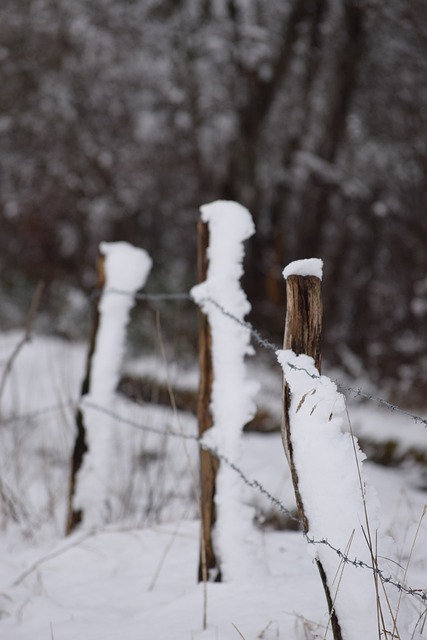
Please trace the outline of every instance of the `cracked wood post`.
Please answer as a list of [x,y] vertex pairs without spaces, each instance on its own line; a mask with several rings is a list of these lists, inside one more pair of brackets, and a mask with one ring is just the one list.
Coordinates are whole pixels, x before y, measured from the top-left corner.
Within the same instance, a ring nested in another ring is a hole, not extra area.
[[[77,407],[75,417],[77,432],[72,456],[69,485],[68,508],[66,525],[65,530],[66,535],[70,534],[80,523],[82,518],[82,514],[80,510],[76,510],[73,503],[77,476],[82,464],[84,456],[87,452],[86,433],[82,411]],[[94,306],[94,316],[89,343],[89,348],[86,363],[85,377],[82,383],[80,398],[89,393],[92,363],[100,317],[98,306],[99,298],[97,297]],[[100,295],[105,284],[105,273],[104,269],[105,257],[101,255],[97,259],[97,290]]]
[[[220,568],[215,553],[212,537],[213,528],[216,520],[215,505],[215,494],[216,478],[219,465],[219,461],[207,451],[200,449],[201,515],[201,539],[198,577],[199,581],[207,581],[212,573],[216,574],[215,582],[221,580]],[[210,407],[213,378],[212,353],[212,338],[208,318],[200,311],[199,352],[199,366],[200,374],[199,393],[197,411],[200,438],[212,425],[212,418]],[[209,243],[209,229],[207,224],[199,219],[198,225],[198,274],[199,282],[204,282],[207,276],[208,262],[207,250]]]
[[[284,342],[284,349],[289,349],[298,355],[305,354],[312,357],[319,372],[321,368],[321,352],[320,348],[322,324],[322,313],[321,280],[317,276],[307,275],[289,275],[286,280],[287,303]],[[283,402],[284,408],[282,426],[282,437],[283,443],[290,467],[299,517],[304,533],[309,532],[309,522],[299,488],[299,482],[298,475],[294,460],[292,441],[292,426],[289,413],[291,398],[290,390],[285,380],[283,394]],[[335,611],[332,597],[324,569],[320,561],[316,560],[327,600],[334,640],[343,640],[340,625]]]

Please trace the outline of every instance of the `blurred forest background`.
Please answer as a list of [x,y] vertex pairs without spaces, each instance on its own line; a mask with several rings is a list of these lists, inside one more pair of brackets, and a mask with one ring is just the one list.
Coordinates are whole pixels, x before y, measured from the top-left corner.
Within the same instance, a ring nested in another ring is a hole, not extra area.
[[427,2],[421,0],[65,0],[0,0],[0,329],[23,324],[37,281],[47,283],[43,306],[45,329],[83,338],[98,244],[101,240],[128,240],[149,250],[155,262],[148,288],[154,291],[185,291],[196,282],[196,223],[199,205],[217,199],[233,199],[250,208],[258,233],[248,244],[245,288],[253,307],[251,318],[262,332],[281,340],[285,300],[281,269],[291,260],[315,256],[324,259],[324,357],[357,375],[359,364],[377,381],[390,385],[409,403],[426,401],[427,377]]

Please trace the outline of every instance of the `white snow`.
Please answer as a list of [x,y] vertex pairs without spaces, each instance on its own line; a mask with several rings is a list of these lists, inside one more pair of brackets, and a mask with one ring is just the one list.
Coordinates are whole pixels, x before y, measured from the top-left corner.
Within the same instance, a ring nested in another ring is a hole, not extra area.
[[[301,495],[309,525],[308,535],[315,540],[327,539],[336,549],[347,550],[347,555],[372,565],[371,555],[366,538],[372,537],[373,555],[387,556],[389,550],[383,536],[377,537],[380,533],[379,518],[379,503],[376,495],[366,483],[363,466],[364,455],[360,450],[356,439],[343,430],[346,414],[345,399],[337,390],[336,385],[327,376],[320,376],[311,357],[304,355],[297,356],[291,351],[278,351],[278,358],[291,393],[291,404],[289,410],[291,429],[291,439]],[[343,635],[346,640],[373,639],[378,638],[376,601],[373,576],[367,571],[352,571],[350,567],[344,565],[333,551],[324,545],[317,545],[316,553],[325,570],[331,590]],[[388,621],[387,603],[383,602],[384,614]]]
[[[116,525],[76,533],[65,539],[63,535],[70,459],[74,435],[73,408],[37,413],[43,408],[78,399],[79,383],[84,366],[85,345],[35,335],[19,354],[5,388],[0,428],[1,533],[0,538],[0,638],[7,640],[32,640],[41,638],[105,640],[159,638],[163,640],[238,640],[237,628],[246,640],[305,640],[310,637],[333,638],[330,629],[326,634],[327,608],[318,573],[301,532],[264,528],[254,550],[263,569],[252,580],[207,585],[207,630],[202,627],[203,587],[197,583],[200,525],[191,491],[192,481],[180,440],[133,428],[119,420],[116,425],[125,438],[133,436],[130,457],[117,457],[117,471],[121,481],[122,517]],[[396,468],[387,468],[364,461],[363,472],[378,493],[381,504],[381,521],[396,540],[386,559],[379,560],[387,574],[419,590],[427,585],[427,529],[425,517],[416,536],[416,530],[426,502],[426,486],[422,468],[414,463]],[[292,509],[290,476],[279,433],[264,435],[253,433],[242,435],[239,465],[250,479],[256,479],[288,508]],[[408,418],[351,398],[349,408],[354,430],[370,431],[385,442],[398,436],[402,452],[415,445],[425,451],[426,429]],[[141,406],[116,398],[116,414],[142,427],[155,427],[163,434],[176,427],[174,411],[151,405]],[[280,414],[280,369],[261,367],[258,358],[251,359],[252,370],[262,384],[261,396],[268,399],[271,410]],[[416,597],[403,595],[398,618],[398,629],[402,640],[412,638],[412,629],[427,607]],[[245,486],[245,501],[257,510],[258,519],[274,515],[274,508],[260,491]],[[0,365],[4,363],[22,335],[18,332],[0,333]],[[187,435],[198,433],[194,416],[180,412],[180,424]],[[347,566],[343,573],[359,584],[365,569]],[[199,452],[195,443],[187,442],[194,466]],[[421,619],[413,640],[425,640]],[[394,609],[394,586],[385,585]]]
[[99,305],[99,324],[91,367],[89,392],[84,398],[81,406],[86,432],[86,439],[88,450],[84,457],[82,466],[78,473],[74,498],[74,508],[82,510],[84,526],[92,527],[113,520],[120,508],[113,504],[114,491],[112,489],[117,482],[117,456],[128,451],[124,440],[117,430],[114,418],[106,414],[101,414],[91,405],[98,405],[114,410],[114,395],[119,378],[121,364],[125,348],[126,329],[130,312],[135,302],[134,295],[138,289],[144,286],[153,262],[147,252],[125,242],[101,243],[100,250],[104,257],[105,282]]
[[104,397],[109,398],[115,391],[119,376],[120,368],[125,348],[126,327],[128,323],[130,311],[134,305],[134,294],[144,286],[152,265],[151,258],[145,250],[133,246],[125,242],[104,243],[100,245],[101,254],[105,257],[104,267],[105,271],[105,285],[99,304],[100,321],[96,341],[96,346],[92,361],[90,394],[100,399]]
[[[193,288],[190,293],[208,317],[212,336],[212,362],[214,374],[211,408],[214,426],[204,435],[206,443],[217,450],[230,461],[237,462],[240,456],[240,442],[243,428],[255,412],[254,396],[258,387],[248,379],[244,356],[253,353],[250,343],[250,330],[241,324],[251,307],[239,282],[243,273],[244,241],[254,233],[255,229],[250,212],[236,202],[217,201],[201,207],[202,220],[209,225],[209,262],[207,280]],[[252,524],[253,511],[242,504],[240,483],[235,473],[225,465],[221,464],[217,475],[215,500],[217,513],[214,542],[224,580],[243,579],[254,565],[248,561],[253,552],[246,543],[254,540],[255,534]],[[229,317],[222,310],[233,316]]]
[[286,266],[283,272],[283,277],[286,279],[292,275],[305,276],[314,276],[322,280],[323,268],[323,260],[315,258],[311,258],[309,259],[304,259],[295,261]]

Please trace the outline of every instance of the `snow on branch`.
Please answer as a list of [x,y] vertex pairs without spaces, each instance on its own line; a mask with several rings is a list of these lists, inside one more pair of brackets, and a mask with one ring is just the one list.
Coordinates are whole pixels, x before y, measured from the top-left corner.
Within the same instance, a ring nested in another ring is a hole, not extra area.
[[[131,310],[135,301],[133,294],[140,288],[144,286],[152,266],[152,260],[145,250],[137,248],[125,242],[101,243],[100,251],[104,258],[105,285],[99,303],[99,324],[91,367],[89,393],[83,398],[82,409],[88,450],[84,457],[82,466],[78,474],[75,495],[75,508],[82,510],[84,526],[96,526],[105,523],[112,515],[115,509],[112,505],[114,480],[115,458],[120,449],[120,436],[116,432],[114,420],[101,415],[89,407],[90,403],[112,408],[114,404],[114,396],[120,373],[120,369],[125,349],[126,330]],[[120,296],[111,292],[116,289],[124,290],[132,295]],[[85,407],[85,399],[89,403]]]
[[[240,284],[240,279],[243,273],[244,241],[254,234],[255,228],[250,212],[238,203],[227,201],[217,201],[201,207],[201,218],[209,227],[208,271],[206,280],[192,289],[191,294],[207,316],[209,321],[212,339],[212,361],[214,375],[211,405],[213,424],[204,437],[205,443],[233,461],[237,461],[240,453],[240,438],[244,426],[254,414],[255,409],[254,398],[257,388],[256,384],[248,380],[244,356],[254,353],[250,343],[250,329],[241,324],[250,309],[250,305]],[[253,537],[252,510],[241,503],[241,488],[239,480],[230,468],[221,465],[217,476],[215,503],[216,507],[215,548],[221,564],[223,580],[239,579],[247,576],[251,563],[244,541]],[[234,321],[220,309],[225,308],[238,322]]]

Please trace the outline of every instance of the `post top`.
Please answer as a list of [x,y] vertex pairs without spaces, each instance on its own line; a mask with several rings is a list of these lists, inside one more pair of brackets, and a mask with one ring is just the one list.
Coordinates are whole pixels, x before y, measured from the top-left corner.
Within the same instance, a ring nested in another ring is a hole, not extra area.
[[286,280],[290,276],[294,275],[303,276],[313,276],[318,278],[322,281],[323,269],[323,260],[316,258],[309,259],[305,259],[294,261],[287,265],[283,271],[283,276]]

